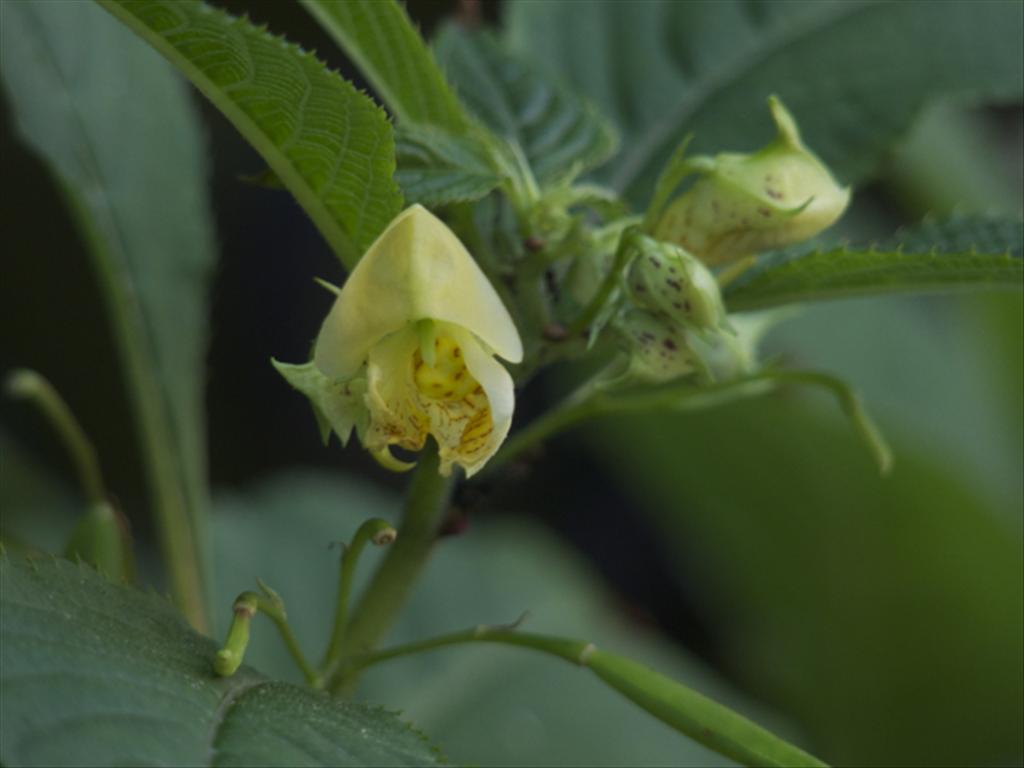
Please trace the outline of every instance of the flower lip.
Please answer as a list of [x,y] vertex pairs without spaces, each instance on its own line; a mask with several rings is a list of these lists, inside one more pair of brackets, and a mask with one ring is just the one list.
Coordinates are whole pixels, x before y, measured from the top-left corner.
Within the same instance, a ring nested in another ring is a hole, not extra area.
[[370,348],[385,337],[422,318],[450,323],[468,330],[492,352],[513,363],[521,362],[523,354],[522,342],[512,320],[493,287],[466,249],[446,225],[421,205],[415,204],[397,216],[368,250],[350,275],[323,324],[315,347],[314,362],[320,370],[333,378],[344,378],[356,372],[367,358]]

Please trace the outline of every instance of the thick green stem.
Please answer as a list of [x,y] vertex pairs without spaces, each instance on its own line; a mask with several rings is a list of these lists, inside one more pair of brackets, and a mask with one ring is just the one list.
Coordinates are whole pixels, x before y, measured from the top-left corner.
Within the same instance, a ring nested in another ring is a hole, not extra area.
[[[408,494],[402,522],[398,529],[398,536],[380,565],[353,614],[345,634],[343,656],[371,651],[391,626],[398,612],[404,605],[429,555],[447,511],[453,480],[438,475],[439,462],[436,447],[431,442],[423,451]],[[356,676],[340,669],[327,671],[326,686],[334,693],[354,686]]]

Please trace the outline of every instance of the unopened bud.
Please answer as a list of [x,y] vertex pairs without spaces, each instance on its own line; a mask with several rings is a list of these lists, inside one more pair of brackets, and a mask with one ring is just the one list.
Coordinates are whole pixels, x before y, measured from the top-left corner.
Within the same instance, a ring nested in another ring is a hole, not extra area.
[[795,121],[777,97],[771,97],[768,104],[779,133],[774,141],[753,154],[724,153],[713,157],[693,158],[690,162],[694,170],[703,176],[665,210],[654,230],[657,239],[679,244],[709,265],[722,264],[769,249],[800,242],[814,236],[835,222],[849,203],[850,191],[838,185],[828,169],[802,142]]
[[713,275],[698,259],[678,245],[641,236],[635,240],[640,252],[629,269],[628,284],[633,302],[636,306],[664,316],[674,324],[704,330],[718,327],[724,322],[725,310],[718,285]]
[[662,383],[705,370],[703,363],[693,351],[686,329],[677,325],[666,318],[643,310],[632,310],[617,319],[616,326],[629,353],[629,368],[626,374],[629,378],[647,382]]

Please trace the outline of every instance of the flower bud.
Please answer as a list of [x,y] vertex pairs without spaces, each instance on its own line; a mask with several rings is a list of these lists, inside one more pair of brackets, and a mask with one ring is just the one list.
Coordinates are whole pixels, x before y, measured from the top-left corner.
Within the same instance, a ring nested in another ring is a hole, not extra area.
[[640,252],[629,269],[628,284],[633,304],[665,317],[675,324],[705,330],[718,327],[724,323],[726,313],[715,277],[699,260],[679,246],[640,235],[635,242]]
[[628,352],[629,360],[626,377],[646,382],[662,383],[695,373],[704,373],[704,364],[692,349],[687,330],[667,318],[644,310],[635,309],[621,315],[614,323]]
[[850,189],[840,187],[824,164],[802,143],[796,123],[781,102],[774,96],[769,99],[769,106],[779,134],[774,141],[753,154],[724,153],[713,157],[692,158],[689,162],[691,167],[702,176],[664,211],[653,232],[657,239],[677,243],[712,266],[739,259],[767,249],[781,247],[808,239],[834,223],[849,203]]

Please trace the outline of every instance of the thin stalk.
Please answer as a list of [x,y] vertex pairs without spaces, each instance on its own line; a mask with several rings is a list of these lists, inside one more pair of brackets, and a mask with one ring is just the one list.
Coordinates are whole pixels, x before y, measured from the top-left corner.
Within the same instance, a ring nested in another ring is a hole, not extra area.
[[309,685],[314,686],[318,683],[318,674],[308,662],[287,620],[287,616],[283,601],[276,592],[260,582],[259,585],[264,594],[247,591],[238,596],[233,605],[233,619],[225,643],[215,655],[213,665],[217,674],[225,677],[233,675],[242,664],[250,637],[251,621],[257,612],[264,614],[275,624],[290,654]]
[[834,395],[842,410],[876,460],[881,474],[888,474],[893,464],[892,452],[881,431],[868,414],[858,394],[839,378],[822,372],[800,370],[771,369],[723,382],[697,387],[690,384],[672,385],[619,394],[600,389],[593,379],[557,406],[511,437],[491,460],[483,472],[489,474],[557,433],[597,416],[664,409],[679,411],[703,410],[736,400],[767,394],[788,381],[822,388]]
[[790,381],[819,387],[831,392],[839,403],[840,407],[876,460],[881,474],[886,475],[891,471],[894,461],[892,451],[880,429],[867,412],[858,393],[842,380],[832,375],[813,371],[781,369],[772,373],[777,381]]
[[722,755],[748,766],[825,766],[823,762],[796,746],[781,739],[752,721],[688,687],[630,659],[598,649],[592,642],[515,631],[515,625],[495,626],[485,625],[351,658],[352,668],[362,669],[389,660],[453,645],[472,643],[492,643],[522,647],[556,657],[591,671],[603,682],[666,724]]
[[365,545],[371,541],[378,546],[392,543],[396,537],[396,532],[387,521],[375,518],[366,521],[359,527],[350,544],[346,545],[340,561],[337,602],[332,632],[322,666],[323,669],[329,669],[336,665],[343,649],[343,644],[348,624],[349,605],[356,565]]
[[624,394],[603,391],[599,385],[600,375],[584,384],[561,403],[509,438],[485,468],[484,473],[491,473],[554,435],[579,423],[601,415],[671,408],[679,410],[711,406],[740,397],[761,395],[773,388],[764,373],[696,388],[691,384],[661,387]]
[[[435,444],[429,443],[422,453],[407,496],[403,519],[398,529],[398,536],[378,568],[355,610],[345,634],[342,657],[372,650],[391,626],[398,612],[405,604],[430,553],[445,515],[454,481],[439,475],[439,461]],[[352,689],[358,675],[349,673],[342,666],[325,671],[325,686],[334,693]]]
[[91,504],[106,506],[107,498],[96,450],[94,446],[64,400],[46,378],[34,371],[20,368],[7,377],[7,390],[14,397],[28,400],[39,409],[57,433],[71,459],[84,494]]
[[287,621],[286,615],[283,611],[277,611],[268,606],[266,600],[260,599],[259,608],[262,613],[272,620],[279,632],[289,653],[302,673],[308,685],[315,686],[318,679],[318,673],[307,660],[296,637]]

